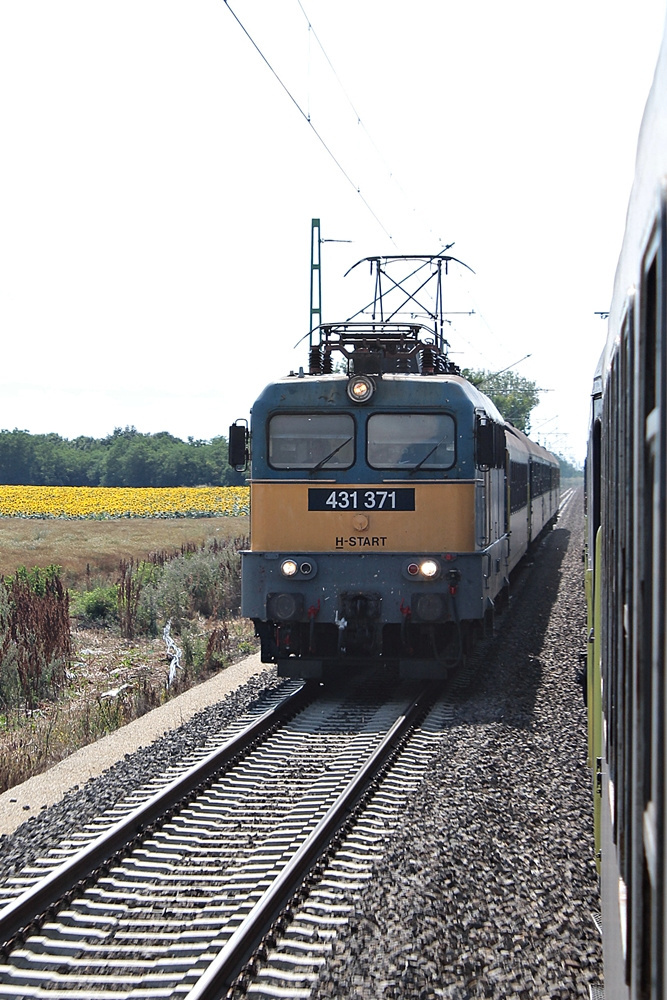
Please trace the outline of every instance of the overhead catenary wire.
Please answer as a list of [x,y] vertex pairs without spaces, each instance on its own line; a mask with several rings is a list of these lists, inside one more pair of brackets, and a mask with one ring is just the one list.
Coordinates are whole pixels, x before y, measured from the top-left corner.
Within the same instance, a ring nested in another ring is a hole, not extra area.
[[360,188],[352,179],[323,137],[315,127],[310,117],[301,106],[253,38],[245,26],[231,7],[228,0],[224,0],[225,5],[237,23],[297,110],[308,124],[323,147],[347,181],[353,187],[363,203],[392,244],[396,246],[395,241],[367,200],[361,192]]
[[[354,115],[357,120],[357,124],[361,127],[392,182],[405,200],[406,205],[410,205],[411,200],[398,180],[397,176],[380,148],[371,134],[343,83],[340,77],[311,22],[310,18],[305,9],[301,0],[297,0],[298,5],[301,10],[308,25],[309,30],[320,49],[324,58],[329,66],[338,85]],[[427,232],[434,236],[433,231],[422,217],[421,222]],[[417,215],[417,209],[412,205],[412,211]]]

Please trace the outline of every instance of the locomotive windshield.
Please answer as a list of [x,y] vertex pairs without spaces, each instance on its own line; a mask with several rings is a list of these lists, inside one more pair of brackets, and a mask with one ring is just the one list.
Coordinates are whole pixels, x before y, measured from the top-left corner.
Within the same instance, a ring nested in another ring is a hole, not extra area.
[[451,416],[444,414],[414,414],[393,413],[372,415],[368,422],[367,453],[369,466],[380,469],[399,468],[406,470],[427,469],[449,469],[455,464],[455,423]]
[[277,414],[272,417],[269,424],[269,463],[274,469],[285,469],[348,468],[354,463],[354,420],[350,414]]

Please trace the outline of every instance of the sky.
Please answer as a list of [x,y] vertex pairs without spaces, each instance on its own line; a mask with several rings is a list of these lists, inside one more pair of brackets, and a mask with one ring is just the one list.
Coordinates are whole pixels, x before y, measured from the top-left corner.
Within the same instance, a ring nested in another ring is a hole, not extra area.
[[373,297],[366,266],[344,276],[354,263],[370,255],[439,253],[445,245],[475,272],[453,265],[445,282],[446,336],[458,365],[495,371],[512,366],[542,390],[532,418],[532,437],[576,462],[583,462],[591,383],[607,330],[598,313],[608,310],[633,174],[637,136],[661,38],[667,0],[504,0],[188,0],[0,0],[0,409],[0,428],[104,437],[119,426],[209,440],[248,413],[265,384],[307,364],[311,219],[321,219],[322,317],[325,322],[344,320]]

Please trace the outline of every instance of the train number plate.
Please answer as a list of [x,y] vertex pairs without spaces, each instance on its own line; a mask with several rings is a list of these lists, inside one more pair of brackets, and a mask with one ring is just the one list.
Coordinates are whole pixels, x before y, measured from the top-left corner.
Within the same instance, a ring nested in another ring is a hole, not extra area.
[[308,511],[379,510],[392,511],[415,511],[415,488],[375,489],[350,489],[308,488]]

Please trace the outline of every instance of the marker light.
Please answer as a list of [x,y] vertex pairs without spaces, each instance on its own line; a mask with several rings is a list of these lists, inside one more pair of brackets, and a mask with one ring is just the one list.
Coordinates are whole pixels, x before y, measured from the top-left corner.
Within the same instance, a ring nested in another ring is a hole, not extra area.
[[407,571],[410,576],[416,576],[419,572],[419,565],[416,563],[410,563],[407,568]]
[[420,571],[422,575],[428,578],[432,578],[439,574],[439,564],[434,560],[424,560],[420,566]]
[[360,375],[352,377],[349,381],[347,387],[347,392],[348,396],[353,402],[360,403],[365,403],[369,401],[374,393],[375,387],[373,380],[366,376]]
[[296,562],[292,559],[288,559],[283,561],[281,565],[281,572],[287,577],[291,577],[296,574],[298,567]]

